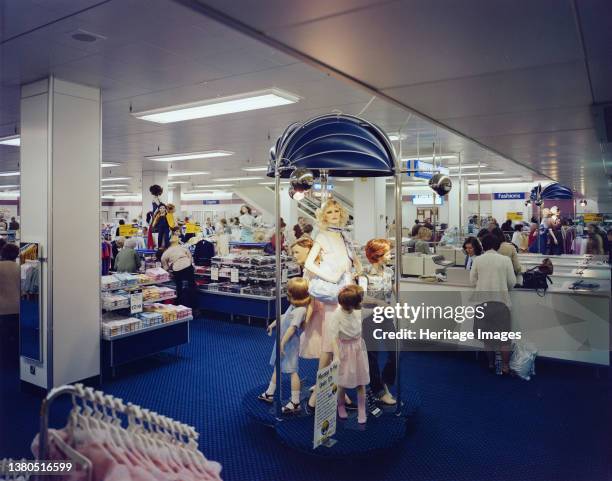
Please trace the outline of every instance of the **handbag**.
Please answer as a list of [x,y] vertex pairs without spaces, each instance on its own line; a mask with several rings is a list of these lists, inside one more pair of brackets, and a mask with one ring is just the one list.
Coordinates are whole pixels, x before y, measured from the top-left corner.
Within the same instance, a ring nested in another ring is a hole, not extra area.
[[341,288],[340,283],[334,283],[326,281],[320,278],[315,278],[310,281],[308,290],[309,294],[317,300],[322,302],[333,303],[337,302],[338,294]]
[[548,283],[552,284],[552,281],[549,276],[547,272],[541,270],[541,266],[537,266],[530,269],[523,273],[523,283],[521,287],[527,289],[534,289],[538,295],[544,296],[548,287]]

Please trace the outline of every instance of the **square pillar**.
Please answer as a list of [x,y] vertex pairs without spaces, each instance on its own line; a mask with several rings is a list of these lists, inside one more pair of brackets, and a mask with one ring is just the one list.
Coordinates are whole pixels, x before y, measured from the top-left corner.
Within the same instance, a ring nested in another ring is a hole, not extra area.
[[39,243],[43,260],[41,264],[41,322],[42,349],[40,360],[34,362],[21,356],[20,365],[21,380],[45,389],[97,376],[100,372],[100,209],[101,106],[99,89],[50,78],[21,87],[21,150],[20,154],[21,186],[21,242]]
[[386,238],[385,231],[386,199],[386,181],[384,177],[377,177],[375,178],[355,178],[353,190],[354,239],[360,245],[364,245],[369,240],[375,238]]

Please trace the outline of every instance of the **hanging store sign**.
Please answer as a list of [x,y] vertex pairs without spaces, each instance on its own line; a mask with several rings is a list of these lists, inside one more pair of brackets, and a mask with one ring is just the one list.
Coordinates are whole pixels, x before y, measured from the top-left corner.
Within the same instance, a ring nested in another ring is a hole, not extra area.
[[493,195],[493,199],[496,200],[520,200],[525,199],[525,193],[523,192],[508,192],[506,193],[494,193]]
[[131,225],[120,225],[119,228],[119,236],[127,237],[131,237],[137,235],[138,231],[138,228]]
[[218,205],[220,204],[220,200],[203,200],[203,205]]
[[507,212],[506,217],[507,220],[518,221],[520,221],[519,222],[524,220],[523,212]]
[[441,173],[449,176],[449,169],[441,166],[434,167],[434,165],[430,163],[424,162],[417,159],[408,159],[406,161],[407,177],[413,177],[427,179],[431,179],[435,173]]
[[314,420],[314,429],[313,450],[322,444],[330,446],[336,442],[330,438],[336,433],[337,409],[337,377],[339,364],[337,360],[327,367],[321,369],[317,372],[315,389],[316,405]]
[[[413,195],[412,200],[413,205],[434,205],[434,194],[430,195]],[[444,199],[440,196],[436,195],[435,198],[435,205],[442,205]]]
[[603,222],[603,215],[598,213],[587,213],[583,214],[584,223]]

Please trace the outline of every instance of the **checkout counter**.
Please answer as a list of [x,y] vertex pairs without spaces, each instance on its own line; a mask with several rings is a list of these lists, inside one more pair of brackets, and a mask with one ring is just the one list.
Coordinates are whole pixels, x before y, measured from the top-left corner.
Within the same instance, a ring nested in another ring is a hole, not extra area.
[[[562,360],[608,366],[610,359],[610,306],[611,296],[610,265],[588,261],[586,256],[542,256],[538,258],[522,255],[520,259],[524,270],[540,264],[544,257],[551,258],[554,268],[553,283],[544,294],[530,289],[516,288],[510,291],[511,301],[512,331],[522,331],[524,340],[534,343],[537,347],[539,356]],[[460,266],[446,266],[446,281],[431,283],[417,277],[402,277],[400,289],[400,300],[414,306],[420,303],[457,306],[473,305],[471,298],[474,290],[470,283],[469,271]],[[451,329],[455,331],[473,331],[473,322],[469,320],[462,323],[435,320],[427,322],[427,329]],[[480,350],[484,347],[480,340],[461,341],[441,341],[449,349],[469,349]],[[586,289],[572,289],[574,283],[581,280],[596,287]],[[411,259],[407,262],[409,267],[417,266],[417,261]]]

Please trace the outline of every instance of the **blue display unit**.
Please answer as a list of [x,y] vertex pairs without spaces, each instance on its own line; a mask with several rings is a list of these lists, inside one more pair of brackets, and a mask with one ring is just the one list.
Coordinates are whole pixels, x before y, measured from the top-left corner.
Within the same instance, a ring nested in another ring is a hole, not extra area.
[[[275,297],[268,297],[218,291],[199,290],[197,294],[197,307],[201,309],[226,313],[232,315],[241,315],[249,317],[262,318],[268,323],[275,318]],[[288,302],[285,296],[282,300],[281,312],[284,312],[288,306]]]

